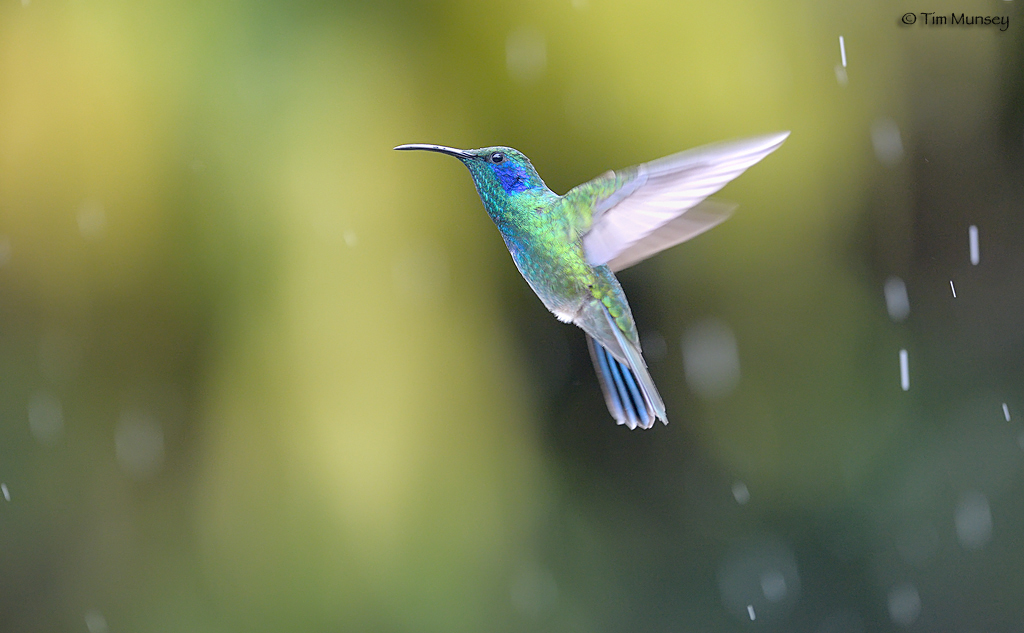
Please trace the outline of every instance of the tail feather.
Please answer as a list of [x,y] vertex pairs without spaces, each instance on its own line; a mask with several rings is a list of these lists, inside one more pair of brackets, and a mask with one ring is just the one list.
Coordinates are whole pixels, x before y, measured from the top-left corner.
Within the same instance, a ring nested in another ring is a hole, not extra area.
[[629,367],[620,362],[606,349],[588,335],[587,340],[595,368],[609,411],[618,424],[627,426],[631,429],[640,428],[644,429],[652,427],[656,419],[656,412],[653,403],[638,386],[638,382]]

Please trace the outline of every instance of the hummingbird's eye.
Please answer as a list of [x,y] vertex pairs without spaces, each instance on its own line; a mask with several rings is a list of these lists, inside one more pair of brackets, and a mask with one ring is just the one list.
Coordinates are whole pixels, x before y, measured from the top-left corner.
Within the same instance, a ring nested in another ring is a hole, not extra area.
[[500,163],[505,159],[504,154],[500,152],[494,152],[490,157],[490,161],[495,164]]

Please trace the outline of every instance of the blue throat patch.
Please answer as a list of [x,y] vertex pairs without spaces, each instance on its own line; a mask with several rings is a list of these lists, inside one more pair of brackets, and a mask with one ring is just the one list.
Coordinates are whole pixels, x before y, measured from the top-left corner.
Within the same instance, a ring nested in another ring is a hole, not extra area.
[[520,192],[528,188],[529,175],[514,164],[509,163],[505,165],[496,165],[492,168],[503,188],[507,193]]

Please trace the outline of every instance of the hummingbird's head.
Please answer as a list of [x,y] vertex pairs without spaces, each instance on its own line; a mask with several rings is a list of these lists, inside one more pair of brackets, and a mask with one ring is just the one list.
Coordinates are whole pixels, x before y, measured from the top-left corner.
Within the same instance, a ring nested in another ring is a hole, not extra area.
[[423,150],[439,152],[456,157],[468,168],[481,195],[504,193],[507,197],[530,190],[547,188],[527,157],[513,148],[499,146],[468,150],[455,149],[443,146],[423,144],[410,144],[395,147],[396,150]]

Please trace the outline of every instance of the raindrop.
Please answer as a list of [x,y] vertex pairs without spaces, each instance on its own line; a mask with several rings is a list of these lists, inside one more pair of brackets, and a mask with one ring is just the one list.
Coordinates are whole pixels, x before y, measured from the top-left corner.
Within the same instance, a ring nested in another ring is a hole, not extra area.
[[109,629],[105,618],[102,613],[97,610],[92,610],[85,614],[85,621],[87,629],[90,633],[106,633]]
[[964,548],[970,550],[976,550],[982,548],[992,537],[992,518],[989,503],[986,496],[979,492],[973,491],[964,494],[961,498],[955,513],[955,526],[958,539]]
[[755,611],[753,605],[747,605],[747,612],[750,619],[752,621],[756,620],[756,616]]
[[881,163],[890,167],[900,162],[904,153],[899,127],[891,118],[880,118],[873,123],[871,129],[871,139],[876,156]]
[[978,227],[972,224],[969,228],[969,241],[970,261],[972,265],[978,265],[980,259],[979,242]]
[[28,410],[30,430],[33,436],[42,444],[53,444],[59,439],[63,432],[64,424],[62,408],[60,401],[55,395],[47,391],[37,391],[31,397]]
[[773,539],[743,544],[727,554],[718,571],[719,588],[724,606],[737,617],[748,616],[748,607],[756,608],[762,619],[771,620],[788,612],[798,600],[800,589],[800,580],[795,558],[789,547]]
[[77,214],[77,222],[81,235],[86,239],[92,240],[99,239],[105,231],[106,225],[106,217],[103,204],[96,200],[87,200],[80,205]]
[[155,474],[162,467],[164,455],[163,432],[158,422],[152,415],[138,409],[127,409],[121,414],[115,434],[115,449],[118,462],[125,473],[137,479],[147,478]]
[[736,338],[728,325],[717,319],[708,319],[688,327],[684,334],[682,344],[685,377],[688,385],[693,391],[706,398],[719,398],[733,391],[740,379],[740,370]]
[[909,583],[901,583],[891,588],[888,594],[888,609],[890,617],[894,623],[905,627],[911,625],[917,618],[920,613],[921,605],[919,593],[915,586]]
[[848,79],[847,70],[840,64],[835,65],[835,74],[837,82],[839,85],[844,87],[848,85]]
[[354,247],[358,243],[358,239],[357,235],[354,230],[346,229],[343,233],[343,238],[345,242],[348,247]]
[[1007,403],[1002,403],[1002,409],[1004,416],[1005,419],[1008,423],[1011,419],[1010,414]]
[[546,44],[544,36],[534,28],[525,27],[510,33],[506,40],[506,62],[508,72],[511,78],[522,83],[531,83],[542,77],[546,69]]
[[750,497],[749,491],[745,483],[741,482],[736,482],[732,487],[732,493],[737,503],[743,505],[749,501]]
[[446,253],[442,249],[431,244],[422,244],[406,251],[395,261],[392,271],[396,289],[400,294],[419,301],[433,297],[436,298],[445,294],[450,281],[449,265]]
[[904,282],[900,277],[892,276],[887,279],[883,287],[887,311],[892,320],[898,322],[905,320],[909,314],[910,308],[906,287]]
[[0,485],[0,492],[2,492],[4,499],[10,503],[11,499],[10,492],[5,482]]
[[845,46],[844,37],[839,35],[839,43],[841,55],[841,59],[842,67],[845,68],[847,67],[847,60]]
[[910,386],[908,351],[902,348],[899,352],[899,358],[901,382],[901,387],[903,391],[908,391]]
[[766,572],[762,573],[760,581],[763,595],[770,602],[778,602],[784,598],[786,594],[786,584],[784,575],[776,570]]
[[558,595],[558,587],[553,575],[546,569],[534,563],[523,564],[514,577],[511,585],[510,594],[511,600],[516,609],[527,616],[536,617],[553,607],[557,601]]

